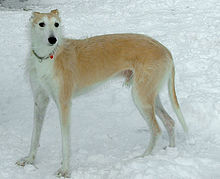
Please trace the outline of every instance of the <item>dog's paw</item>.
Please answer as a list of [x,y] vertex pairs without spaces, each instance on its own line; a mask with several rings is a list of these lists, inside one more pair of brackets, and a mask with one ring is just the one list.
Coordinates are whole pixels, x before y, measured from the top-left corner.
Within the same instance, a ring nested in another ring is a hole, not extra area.
[[60,178],[60,177],[69,178],[71,177],[71,173],[69,171],[62,168],[61,168],[56,172],[56,176]]
[[27,157],[22,158],[15,163],[20,166],[24,166],[28,164],[29,164],[33,165],[34,161],[34,158],[32,157],[27,156]]

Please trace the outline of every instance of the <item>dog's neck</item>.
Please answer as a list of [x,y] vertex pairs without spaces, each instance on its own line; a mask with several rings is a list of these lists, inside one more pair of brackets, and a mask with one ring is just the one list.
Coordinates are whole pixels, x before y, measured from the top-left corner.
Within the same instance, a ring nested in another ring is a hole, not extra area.
[[48,57],[50,55],[55,53],[57,48],[58,44],[52,46],[46,45],[42,45],[42,43],[36,41],[32,41],[31,47],[31,51],[35,51],[33,52],[37,55],[34,56],[38,56],[43,58],[44,56],[45,58]]

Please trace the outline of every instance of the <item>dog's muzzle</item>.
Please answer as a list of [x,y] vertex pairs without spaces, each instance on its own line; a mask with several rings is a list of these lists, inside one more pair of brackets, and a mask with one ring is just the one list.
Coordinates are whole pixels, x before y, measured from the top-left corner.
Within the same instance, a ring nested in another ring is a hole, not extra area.
[[49,44],[50,42],[50,45],[54,45],[57,41],[57,39],[56,38],[52,36],[53,37],[49,37],[48,40]]

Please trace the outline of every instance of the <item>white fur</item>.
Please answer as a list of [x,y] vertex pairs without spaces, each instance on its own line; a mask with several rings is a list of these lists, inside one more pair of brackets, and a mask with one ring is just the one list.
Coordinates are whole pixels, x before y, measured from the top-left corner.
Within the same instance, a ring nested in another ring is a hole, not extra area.
[[[31,53],[28,59],[27,64],[27,68],[30,79],[31,86],[34,98],[35,105],[34,106],[34,118],[32,138],[30,151],[28,156],[21,159],[16,164],[23,166],[27,164],[33,164],[36,154],[39,143],[40,135],[43,122],[47,106],[49,102],[49,94],[56,103],[61,115],[60,105],[57,103],[58,99],[59,86],[56,78],[54,78],[54,70],[53,72],[54,59],[46,58],[42,62],[33,54],[32,50],[34,50],[38,56],[43,57],[48,57],[56,48],[62,44],[62,35],[60,25],[57,29],[54,25],[55,22],[61,23],[55,18],[48,19],[46,15],[36,24],[32,23],[31,34]],[[69,141],[68,135],[66,135],[68,129],[64,128],[61,123],[61,127],[63,146],[63,160],[61,168],[58,170],[57,175],[60,176],[70,176],[69,171],[69,158],[70,153],[68,145]],[[56,36],[57,42],[55,45],[51,46],[48,41],[49,36]],[[38,23],[43,22],[45,23],[45,27],[40,27]],[[56,55],[56,53],[53,54]]]

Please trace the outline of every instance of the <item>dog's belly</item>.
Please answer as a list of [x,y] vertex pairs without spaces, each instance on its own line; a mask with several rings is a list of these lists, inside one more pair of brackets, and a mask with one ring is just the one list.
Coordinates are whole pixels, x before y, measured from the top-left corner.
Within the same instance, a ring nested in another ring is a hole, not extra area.
[[76,91],[74,92],[72,97],[76,97],[82,95],[95,89],[102,85],[111,79],[115,78],[116,76],[117,78],[117,73],[111,76],[106,77],[108,78],[104,78],[100,80],[98,80],[89,85],[86,85],[80,88],[76,89]]

